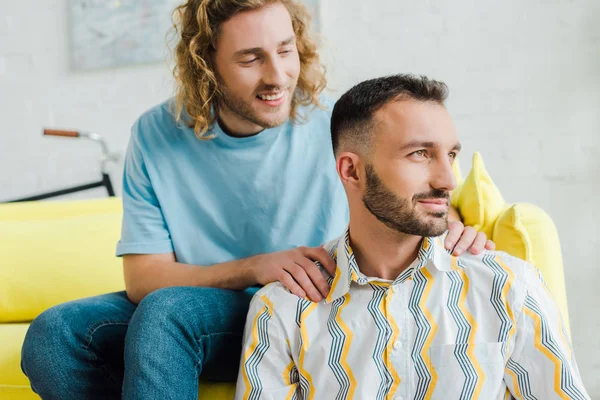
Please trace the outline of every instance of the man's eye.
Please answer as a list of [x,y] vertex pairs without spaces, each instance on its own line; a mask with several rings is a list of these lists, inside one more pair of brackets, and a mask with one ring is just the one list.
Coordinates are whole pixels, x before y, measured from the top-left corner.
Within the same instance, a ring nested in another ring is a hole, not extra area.
[[240,61],[241,64],[245,65],[249,65],[256,61],[257,59],[258,61],[258,58],[254,58],[250,60],[248,60]]
[[412,154],[417,156],[420,157],[424,156],[426,155],[426,151],[424,150],[419,150],[412,153]]
[[282,50],[284,51],[280,51],[279,54],[286,55],[292,53],[292,50]]
[[457,157],[457,153],[455,152],[451,152],[450,151],[449,156],[454,159]]

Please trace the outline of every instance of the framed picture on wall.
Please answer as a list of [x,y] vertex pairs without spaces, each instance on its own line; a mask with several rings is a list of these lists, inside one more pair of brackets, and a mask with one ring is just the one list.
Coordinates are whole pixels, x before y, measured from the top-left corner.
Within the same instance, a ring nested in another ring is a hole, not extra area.
[[[165,62],[168,56],[167,47],[167,34],[172,27],[171,15],[176,6],[182,3],[182,0],[69,0],[70,40],[71,51],[70,58],[72,70],[78,71],[143,64]],[[319,18],[318,0],[301,0],[306,3],[313,15],[313,27],[318,30]]]
[[320,29],[321,17],[319,4],[321,0],[302,0],[309,9],[312,15],[312,26],[313,30],[318,32]]
[[161,62],[167,59],[167,33],[171,27],[171,13],[179,2],[175,0],[69,0],[71,60],[71,66],[73,70],[84,70]]

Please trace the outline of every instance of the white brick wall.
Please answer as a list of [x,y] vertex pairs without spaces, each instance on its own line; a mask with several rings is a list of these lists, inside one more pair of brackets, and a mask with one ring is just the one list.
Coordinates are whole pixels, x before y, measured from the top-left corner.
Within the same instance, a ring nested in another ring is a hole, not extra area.
[[[585,382],[592,398],[600,398],[600,341],[599,282],[600,239],[598,235],[600,179],[600,0],[508,0],[502,1],[444,0],[322,0],[322,25],[325,42],[324,53],[334,98],[359,80],[388,73],[405,72],[423,73],[448,82],[451,92],[449,107],[454,115],[464,147],[463,170],[468,172],[472,151],[481,151],[491,174],[509,202],[526,201],[540,205],[554,218],[561,236],[575,349]],[[171,94],[170,74],[166,66],[147,66],[73,74],[68,69],[67,2],[56,0],[0,0],[0,111],[2,118],[0,133],[0,200],[86,181],[97,176],[96,149],[93,144],[41,138],[40,131],[45,125],[92,130],[105,134],[113,148],[124,151],[130,125],[141,112]],[[120,172],[118,167],[112,177],[118,185]]]

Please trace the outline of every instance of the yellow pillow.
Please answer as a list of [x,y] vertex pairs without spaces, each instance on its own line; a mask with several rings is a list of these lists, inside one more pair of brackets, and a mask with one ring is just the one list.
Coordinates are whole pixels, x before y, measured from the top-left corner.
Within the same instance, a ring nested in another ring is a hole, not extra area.
[[480,154],[476,152],[473,156],[472,168],[465,180],[452,192],[452,204],[459,212],[465,225],[474,227],[476,230],[484,232],[488,237],[492,237],[492,232],[495,221],[505,208],[506,204],[499,190],[496,186],[486,170]]
[[454,164],[453,162],[452,167],[453,173],[457,182],[457,186],[460,187],[462,184],[464,180],[462,176],[461,168],[460,167],[460,163],[459,159],[455,159]]
[[491,238],[496,244],[497,249],[532,263],[540,270],[548,287],[552,293],[562,314],[567,331],[569,331],[569,323],[566,292],[561,250],[559,238],[555,225],[547,213],[537,206],[525,203],[518,203],[505,210],[496,221]]
[[115,255],[115,245],[120,236],[121,210],[115,205],[117,200],[111,200],[102,205],[95,202],[63,202],[49,203],[39,202],[0,205],[0,322],[26,322],[32,320],[47,308],[66,301],[113,291],[124,290],[124,283],[121,262]]
[[26,332],[29,326],[26,322],[19,324],[0,324],[0,399],[11,399],[16,397],[2,396],[4,390],[12,388],[16,391],[27,392],[29,388],[29,382],[26,376],[22,372],[20,367],[21,355],[21,350]]
[[507,205],[498,189],[485,168],[482,158],[479,153],[474,153],[472,169],[465,180],[452,192],[452,204],[458,211],[465,225],[472,226],[479,231],[483,231],[492,240],[496,243],[497,249],[503,251],[532,263],[540,270],[562,313],[567,329],[569,325],[563,266],[558,235],[554,224],[548,215],[538,207],[523,203]]
[[236,385],[233,383],[211,382],[201,381],[199,387],[198,400],[234,400]]

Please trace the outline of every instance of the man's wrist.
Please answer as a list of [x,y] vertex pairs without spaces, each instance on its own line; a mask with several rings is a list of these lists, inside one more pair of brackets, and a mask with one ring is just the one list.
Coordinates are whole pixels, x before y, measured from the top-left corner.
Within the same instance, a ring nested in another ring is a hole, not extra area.
[[243,282],[244,286],[249,287],[258,284],[256,273],[256,269],[260,255],[250,257],[237,261],[239,262],[238,271],[240,280]]

